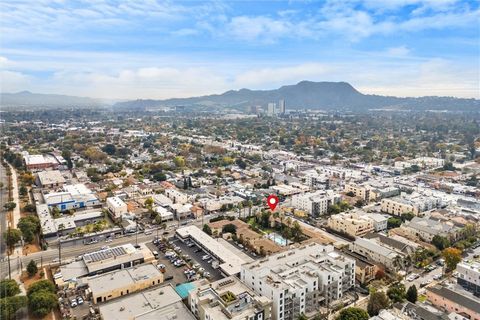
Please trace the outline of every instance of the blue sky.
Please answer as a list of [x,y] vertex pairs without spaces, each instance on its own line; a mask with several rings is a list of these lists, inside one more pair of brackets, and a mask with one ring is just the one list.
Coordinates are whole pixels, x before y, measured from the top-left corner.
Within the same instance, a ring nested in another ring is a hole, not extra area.
[[118,99],[185,97],[222,92],[233,88],[270,89],[304,80],[321,81],[347,81],[364,93],[403,96],[437,95],[480,98],[480,39],[480,1],[440,0],[426,0],[222,1],[177,1],[133,0],[129,1],[85,0],[78,1],[58,0],[5,1],[0,2],[0,61],[1,91],[8,92],[27,90],[44,93],[56,93]]

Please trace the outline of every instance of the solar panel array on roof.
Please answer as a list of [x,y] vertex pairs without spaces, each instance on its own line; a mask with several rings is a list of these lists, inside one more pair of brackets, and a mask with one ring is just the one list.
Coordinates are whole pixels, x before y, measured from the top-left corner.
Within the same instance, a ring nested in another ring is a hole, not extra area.
[[127,253],[123,247],[114,247],[116,248],[107,249],[87,254],[84,255],[85,262],[95,262],[109,259],[113,257],[117,257],[123,255]]

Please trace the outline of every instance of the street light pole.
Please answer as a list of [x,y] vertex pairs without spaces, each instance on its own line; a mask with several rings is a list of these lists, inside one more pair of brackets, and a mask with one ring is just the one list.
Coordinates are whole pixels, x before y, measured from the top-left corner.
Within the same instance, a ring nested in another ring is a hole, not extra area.
[[61,239],[59,239],[59,244],[58,242],[59,246],[59,265],[61,265]]
[[138,244],[138,230],[139,232],[138,227],[138,220],[137,218],[135,219],[136,223],[136,234],[135,232],[136,236],[136,247]]

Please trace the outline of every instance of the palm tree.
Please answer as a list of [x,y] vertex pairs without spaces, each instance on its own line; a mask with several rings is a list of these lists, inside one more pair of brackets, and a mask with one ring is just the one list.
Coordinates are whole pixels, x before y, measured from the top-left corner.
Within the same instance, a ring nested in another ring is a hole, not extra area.
[[249,218],[251,215],[251,210],[253,206],[253,201],[249,200],[247,201],[247,205],[249,209]]

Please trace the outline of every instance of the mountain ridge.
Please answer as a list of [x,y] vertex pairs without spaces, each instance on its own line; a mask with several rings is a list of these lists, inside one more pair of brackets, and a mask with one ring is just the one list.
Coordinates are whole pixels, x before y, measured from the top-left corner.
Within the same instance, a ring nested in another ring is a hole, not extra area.
[[298,109],[353,110],[362,110],[383,108],[404,109],[412,108],[422,110],[434,109],[439,110],[480,111],[480,100],[449,97],[428,96],[415,98],[411,97],[400,97],[363,94],[347,82],[316,82],[304,80],[292,85],[284,85],[277,89],[263,90],[253,90],[245,88],[237,90],[230,90],[223,93],[196,97],[163,99],[164,100],[146,99],[139,99],[116,103],[113,107],[118,110],[131,110],[162,107],[185,106],[196,106],[244,107],[260,105],[264,107],[270,102],[278,102],[281,98],[286,101],[287,109]]
[[408,109],[423,110],[480,111],[480,100],[472,98],[441,97],[437,96],[411,97],[400,97],[363,94],[347,82],[316,82],[304,80],[296,84],[284,85],[276,89],[256,90],[245,88],[237,90],[229,90],[224,93],[185,98],[155,99],[141,99],[121,101],[98,99],[57,94],[49,94],[33,93],[29,91],[22,91],[15,93],[0,93],[0,106],[7,107],[94,107],[113,105],[113,110],[124,111],[132,111],[158,108],[162,107],[189,106],[238,108],[243,109],[249,106],[261,106],[265,108],[269,102],[277,102],[282,98],[286,101],[287,109],[347,110],[358,111],[372,109],[395,109],[404,110]]
[[26,90],[14,93],[0,93],[0,105],[6,107],[96,107],[104,105],[101,100],[87,97],[82,97],[58,94],[49,94],[35,93]]

